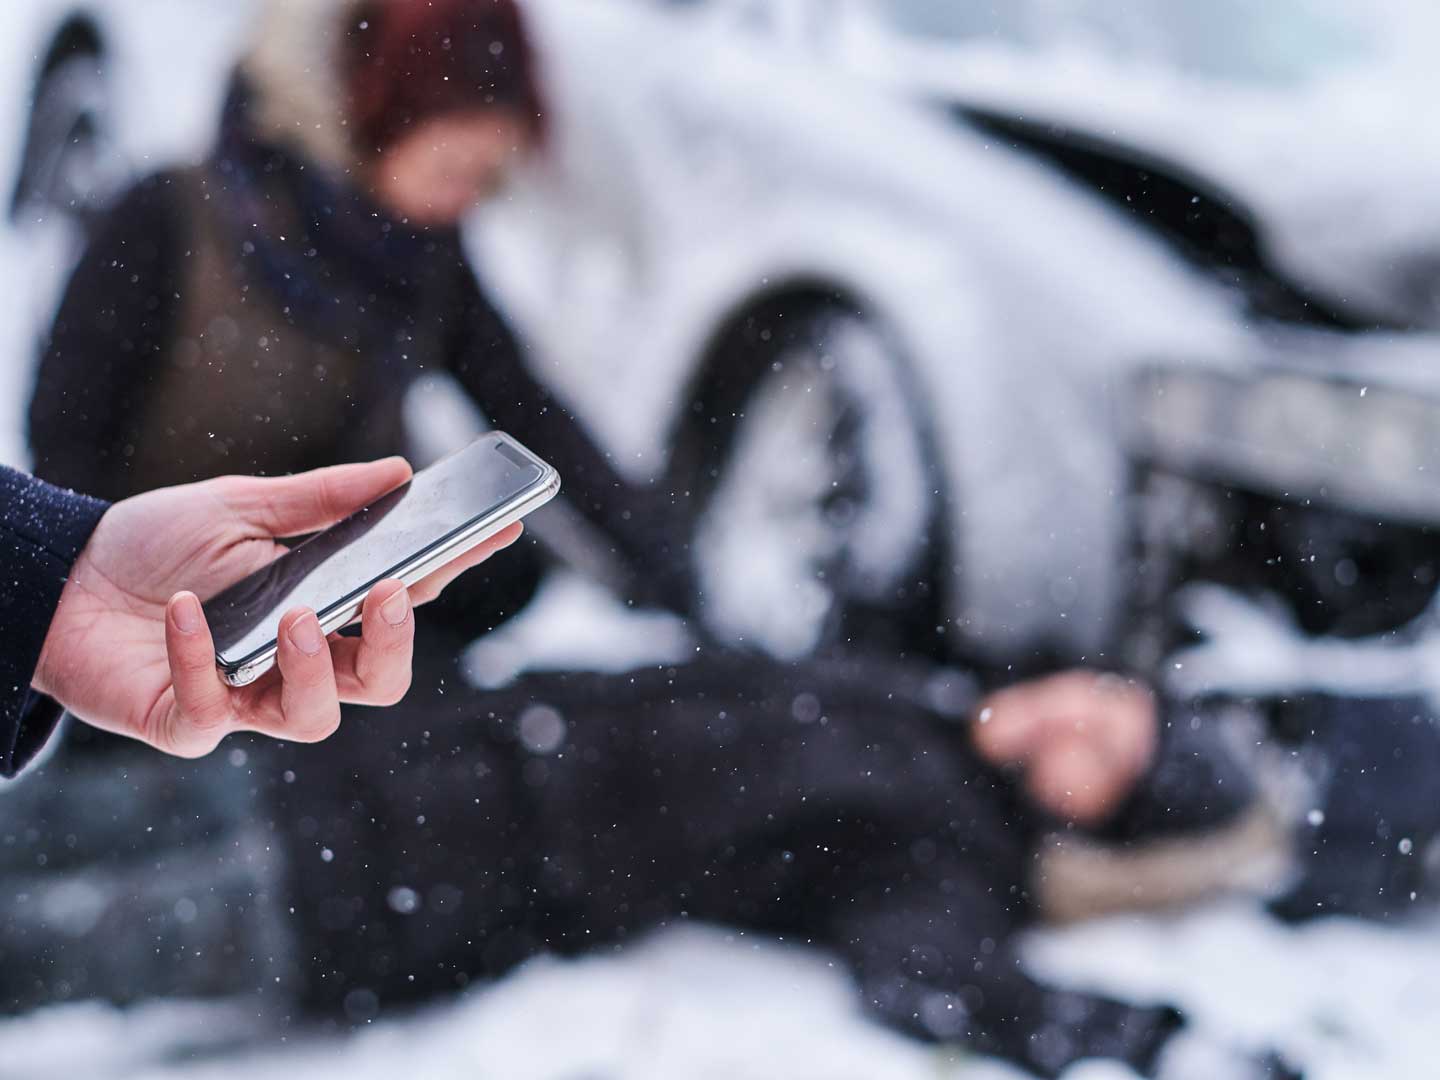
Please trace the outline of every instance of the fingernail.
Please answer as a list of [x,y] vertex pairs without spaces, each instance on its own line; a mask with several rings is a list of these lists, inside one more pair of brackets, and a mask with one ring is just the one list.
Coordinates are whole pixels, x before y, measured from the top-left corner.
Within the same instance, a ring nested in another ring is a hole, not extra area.
[[204,626],[203,610],[197,597],[189,592],[177,595],[172,607],[173,620],[178,630],[188,635],[198,633]]
[[293,644],[304,653],[311,656],[318,654],[326,643],[317,618],[314,614],[307,613],[292,624],[288,633]]
[[407,589],[402,588],[383,602],[380,607],[380,614],[389,625],[397,627],[403,624],[408,617],[410,610],[410,602]]

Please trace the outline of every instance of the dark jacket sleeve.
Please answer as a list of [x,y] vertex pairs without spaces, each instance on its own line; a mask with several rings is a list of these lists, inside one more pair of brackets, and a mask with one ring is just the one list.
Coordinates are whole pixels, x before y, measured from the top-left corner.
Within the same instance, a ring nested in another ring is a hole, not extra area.
[[1101,834],[1103,838],[1122,843],[1221,828],[1229,824],[1255,805],[1258,793],[1253,775],[1231,750],[1222,737],[1214,717],[1207,715],[1203,706],[1162,698],[1159,702],[1160,733],[1155,762]]
[[686,529],[662,489],[629,483],[618,474],[585,427],[528,369],[519,344],[503,318],[469,275],[458,338],[450,349],[450,371],[494,426],[515,436],[557,467],[563,482],[562,504],[550,515],[557,524],[567,505],[579,514],[563,525],[569,550],[561,553],[585,570],[595,570],[635,603],[683,609],[693,596],[685,545]]
[[107,508],[105,503],[52,486],[0,466],[0,775],[11,777],[31,760],[49,737],[62,714],[58,705],[31,692],[30,685],[69,571]]
[[136,434],[128,428],[138,413],[139,396],[144,392],[143,365],[164,351],[176,310],[183,226],[180,204],[172,175],[160,174],[141,181],[102,219],[70,280],[43,353],[29,411],[29,434],[36,475],[50,482],[114,499],[130,491],[123,475]]

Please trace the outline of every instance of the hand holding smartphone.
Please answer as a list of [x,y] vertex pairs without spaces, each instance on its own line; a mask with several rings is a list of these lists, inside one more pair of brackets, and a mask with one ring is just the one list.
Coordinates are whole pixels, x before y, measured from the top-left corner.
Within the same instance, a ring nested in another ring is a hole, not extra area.
[[281,616],[299,606],[313,609],[327,635],[356,619],[367,594],[377,582],[394,577],[409,586],[487,540],[554,498],[561,486],[557,471],[506,433],[490,433],[417,474],[408,483],[336,525],[307,540],[259,572],[235,584],[204,605],[221,675],[230,686],[246,686],[274,666]]

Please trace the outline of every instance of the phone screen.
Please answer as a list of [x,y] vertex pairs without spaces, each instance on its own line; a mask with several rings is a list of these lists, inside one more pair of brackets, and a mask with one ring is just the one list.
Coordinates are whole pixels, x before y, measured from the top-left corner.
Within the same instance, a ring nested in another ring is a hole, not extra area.
[[489,435],[417,474],[407,484],[327,530],[310,538],[254,575],[238,583],[203,605],[217,651],[227,663],[240,663],[270,647],[277,638],[279,622],[285,613],[303,605],[316,611],[321,620],[363,597],[376,582],[395,575],[407,564],[430,553],[532,489],[545,476],[546,469],[498,434]]

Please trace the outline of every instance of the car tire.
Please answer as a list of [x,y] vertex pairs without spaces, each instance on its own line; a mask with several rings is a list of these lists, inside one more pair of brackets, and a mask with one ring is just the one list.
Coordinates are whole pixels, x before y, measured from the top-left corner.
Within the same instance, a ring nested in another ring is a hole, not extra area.
[[697,618],[710,636],[728,646],[750,647],[788,660],[858,645],[908,654],[943,652],[944,571],[952,564],[943,532],[945,487],[926,409],[913,386],[909,365],[894,336],[880,321],[832,294],[777,296],[752,305],[722,326],[706,356],[670,445],[669,489],[688,498]]

